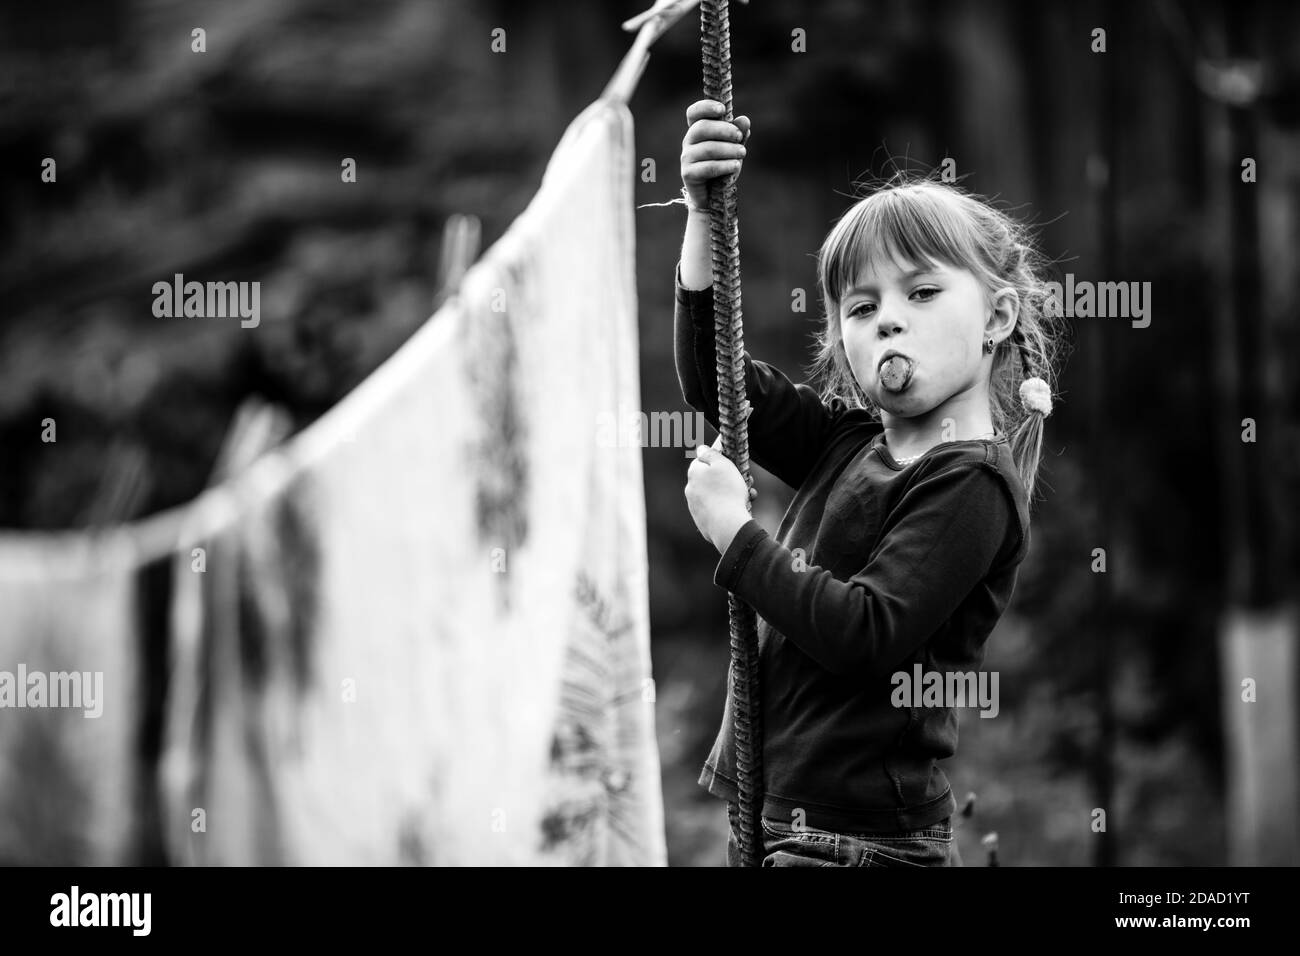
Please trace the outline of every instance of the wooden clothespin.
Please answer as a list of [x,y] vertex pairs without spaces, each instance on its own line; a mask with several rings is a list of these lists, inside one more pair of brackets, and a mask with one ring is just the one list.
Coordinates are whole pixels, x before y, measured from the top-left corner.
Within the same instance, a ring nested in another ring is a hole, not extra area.
[[661,24],[655,33],[656,37],[664,32],[669,26],[683,15],[690,9],[698,5],[701,0],[657,0],[652,8],[625,21],[621,25],[622,30],[630,32],[638,30],[649,21],[656,20]]
[[475,261],[480,250],[481,223],[477,216],[452,214],[444,224],[433,307],[435,312],[446,299],[457,291],[462,278]]
[[1000,865],[998,859],[998,834],[995,832],[991,832],[984,835],[981,840],[981,845],[987,852],[987,865],[991,867],[995,867]]

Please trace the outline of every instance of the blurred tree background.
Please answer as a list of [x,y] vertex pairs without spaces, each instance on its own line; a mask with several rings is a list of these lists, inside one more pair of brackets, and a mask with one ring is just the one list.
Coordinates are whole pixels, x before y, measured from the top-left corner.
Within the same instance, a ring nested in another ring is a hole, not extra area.
[[[985,668],[1001,672],[999,719],[964,718],[960,753],[948,769],[959,795],[978,793],[975,815],[958,830],[966,863],[980,862],[979,835],[996,830],[1005,864],[1217,864],[1226,861],[1225,750],[1216,628],[1227,603],[1268,606],[1297,594],[1296,501],[1300,472],[1296,377],[1300,174],[1300,10],[1290,3],[1149,4],[950,0],[758,0],[732,9],[736,107],[755,127],[739,195],[748,350],[800,381],[818,319],[814,253],[863,180],[901,166],[925,170],[951,158],[964,183],[1038,225],[1043,251],[1077,279],[1152,283],[1151,325],[1078,317],[1045,445],[1045,491],[1012,607],[992,637]],[[6,6],[0,14],[0,155],[0,526],[61,530],[135,518],[188,500],[203,488],[239,402],[260,395],[306,425],[369,374],[433,311],[442,225],[456,212],[479,216],[485,249],[527,204],[564,126],[603,89],[632,40],[618,25],[649,2],[481,0],[247,0],[175,4],[161,0],[92,0]],[[692,526],[682,495],[687,462],[681,449],[645,448],[654,664],[670,860],[675,865],[720,864],[726,828],[722,807],[694,783],[722,715],[727,653],[725,595],[711,584],[717,556]],[[698,19],[691,15],[658,42],[632,101],[639,157],[637,203],[675,197],[685,108],[700,95]],[[672,278],[685,217],[677,206],[637,210],[643,410],[684,411],[671,356]],[[262,282],[262,325],[154,318],[151,286],[172,276]],[[759,471],[759,521],[774,531],[792,492]],[[1261,445],[1245,472],[1232,464],[1244,416],[1260,420]],[[1262,66],[1210,70],[1207,59],[1254,56]],[[1259,183],[1240,182],[1242,155],[1259,160]],[[40,420],[58,420],[58,445],[40,443]],[[357,160],[357,183],[340,184],[343,158]],[[57,183],[40,182],[43,158],[57,159]],[[1107,575],[1091,573],[1095,547],[1107,549]],[[206,30],[206,53],[191,51],[193,28]],[[1096,807],[1107,809],[1107,832],[1092,829]],[[490,49],[495,27],[506,30],[506,51]],[[806,291],[808,311],[792,311],[794,289]],[[792,50],[792,30],[804,30],[807,52]],[[1106,52],[1093,52],[1096,27],[1106,29]]]

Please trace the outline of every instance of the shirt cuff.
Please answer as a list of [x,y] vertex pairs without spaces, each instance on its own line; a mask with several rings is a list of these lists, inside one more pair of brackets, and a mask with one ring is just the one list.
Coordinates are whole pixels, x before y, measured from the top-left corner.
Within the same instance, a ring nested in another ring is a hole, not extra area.
[[768,534],[756,520],[751,518],[738,531],[722,556],[715,570],[714,584],[735,594],[735,586],[755,548]]
[[680,260],[678,260],[675,270],[675,284],[677,301],[684,306],[695,321],[705,321],[712,322],[713,314],[713,289],[711,285],[707,288],[702,290],[694,290],[688,289],[683,285],[680,273]]

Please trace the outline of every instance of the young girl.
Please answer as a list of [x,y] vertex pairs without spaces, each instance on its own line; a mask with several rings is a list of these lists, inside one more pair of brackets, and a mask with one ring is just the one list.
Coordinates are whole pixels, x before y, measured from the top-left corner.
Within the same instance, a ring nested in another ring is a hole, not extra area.
[[[701,447],[687,474],[686,499],[697,527],[721,554],[713,581],[750,604],[758,614],[765,801],[762,808],[763,865],[959,866],[950,826],[956,803],[939,760],[956,752],[959,705],[977,703],[945,697],[942,706],[920,706],[905,686],[921,673],[970,675],[961,686],[975,686],[986,639],[1010,601],[1029,542],[1029,506],[1040,456],[1042,419],[1048,414],[1058,344],[1045,307],[1047,292],[1024,229],[1006,215],[958,189],[930,181],[899,181],[855,203],[831,230],[819,254],[819,282],[826,313],[814,369],[824,388],[796,385],[769,364],[745,358],[750,458],[797,492],[774,538],[748,515],[746,485],[735,466],[717,450]],[[690,106],[681,164],[688,221],[676,280],[675,357],[684,400],[719,427],[706,193],[710,179],[739,173],[750,126],[745,117],[726,123],[721,103],[705,100]],[[734,736],[729,692],[722,727],[698,782],[729,805],[728,863],[738,864]]]

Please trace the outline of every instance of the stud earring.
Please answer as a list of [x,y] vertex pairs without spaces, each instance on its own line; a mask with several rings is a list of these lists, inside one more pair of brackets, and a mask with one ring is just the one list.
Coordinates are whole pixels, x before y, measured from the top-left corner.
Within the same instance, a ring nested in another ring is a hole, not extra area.
[[994,352],[995,344],[995,340],[991,337],[986,340],[984,349],[987,354],[991,354]]

